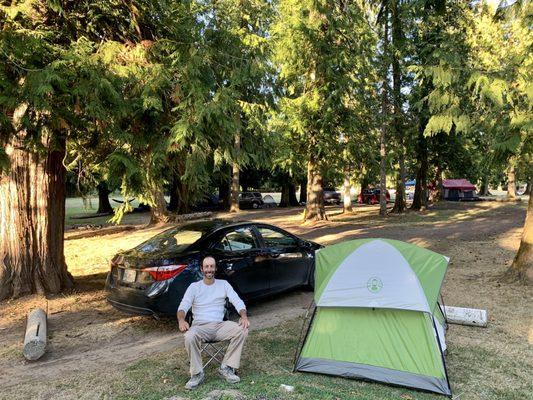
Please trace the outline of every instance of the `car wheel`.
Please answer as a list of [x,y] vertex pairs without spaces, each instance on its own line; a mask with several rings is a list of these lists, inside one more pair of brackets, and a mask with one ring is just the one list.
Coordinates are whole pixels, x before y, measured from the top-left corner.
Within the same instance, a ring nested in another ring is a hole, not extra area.
[[259,204],[254,202],[253,204],[252,202],[252,207],[253,209],[257,209],[259,208]]

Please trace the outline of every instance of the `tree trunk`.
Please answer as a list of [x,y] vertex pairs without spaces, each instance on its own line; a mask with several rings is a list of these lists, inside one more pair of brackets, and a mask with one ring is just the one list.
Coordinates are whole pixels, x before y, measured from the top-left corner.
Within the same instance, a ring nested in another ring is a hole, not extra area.
[[480,193],[479,191],[480,196],[486,196],[490,195],[489,187],[489,183],[488,176],[484,175],[482,179],[482,183],[480,189]]
[[305,204],[307,201],[307,178],[303,179],[300,186],[300,200],[299,198],[300,203]]
[[512,264],[508,270],[508,274],[530,284],[533,284],[533,196],[530,196],[528,204],[528,208],[523,230],[520,246]]
[[406,207],[405,196],[405,189],[404,183],[401,178],[399,173],[399,175],[396,184],[396,196],[393,208],[391,212],[396,213],[401,213],[405,212]]
[[[240,189],[239,180],[240,164],[235,160],[232,165],[232,180],[231,191],[230,212],[234,213],[240,211],[238,201]],[[240,152],[241,139],[240,132],[235,133],[235,140],[234,144],[235,156],[237,157]]]
[[178,182],[178,203],[177,214],[181,215],[186,214],[190,212],[190,207],[189,190],[186,184],[180,180]]
[[418,133],[417,146],[418,168],[416,178],[415,191],[413,197],[413,202],[411,206],[411,210],[425,210],[427,207],[428,192],[427,194],[427,175],[429,167],[428,162],[428,155],[427,140],[424,135],[425,127],[427,123],[427,118],[420,122]]
[[97,213],[100,214],[113,214],[113,209],[109,201],[109,194],[110,192],[105,182],[100,182],[97,186],[99,202]]
[[229,210],[230,206],[230,196],[231,198],[230,184],[229,179],[228,179],[226,174],[223,174],[219,183],[219,199],[222,203],[222,206],[223,210]]
[[298,206],[299,204],[296,195],[296,187],[294,183],[289,183],[289,205],[292,206]]
[[6,145],[6,152],[10,161],[10,171],[0,177],[0,300],[35,293],[58,293],[63,289],[73,287],[73,278],[67,270],[64,255],[65,187],[65,170],[63,163],[65,152],[65,139],[43,133],[42,143],[48,151],[40,154],[25,150],[25,132],[19,132]]
[[151,194],[152,198],[152,202],[150,210],[151,214],[149,225],[151,225],[170,222],[171,218],[167,208],[167,204],[161,187],[154,182],[152,182],[152,192]]
[[379,215],[383,217],[387,215],[386,180],[386,149],[385,145],[386,141],[386,127],[384,122],[381,129],[380,142],[380,208]]
[[507,198],[510,199],[516,199],[517,196],[516,193],[515,168],[515,157],[510,157],[509,162],[507,170]]
[[388,87],[388,78],[389,66],[388,55],[389,41],[388,16],[386,16],[384,20],[385,21],[383,37],[384,66],[384,74],[382,82],[382,99],[381,108],[382,116],[380,138],[380,208],[379,215],[383,217],[387,215],[386,183],[386,149],[387,129],[389,108]]
[[350,173],[348,169],[346,169],[344,175],[344,181],[343,186],[344,190],[343,197],[343,212],[346,213],[351,213],[353,210],[351,200],[351,190],[350,177]]
[[311,155],[308,164],[308,184],[306,209],[304,213],[304,220],[327,220],[324,204],[324,196],[322,183],[322,175],[318,168],[314,155]]
[[179,177],[174,174],[173,174],[171,183],[170,192],[170,199],[168,207],[168,210],[172,212],[176,212],[178,210],[179,206],[179,198],[178,185]]
[[436,182],[435,195],[433,199],[434,202],[444,199],[443,175],[442,169],[439,165],[437,168],[436,175]]
[[279,207],[288,207],[289,205],[289,186],[287,183],[283,183],[282,186],[281,195],[281,199],[279,205]]
[[401,37],[401,22],[398,7],[397,0],[393,0],[390,2],[392,22],[392,39],[393,49],[391,53],[392,57],[393,95],[393,127],[395,136],[398,142],[399,158],[399,167],[398,178],[396,186],[396,194],[395,203],[392,211],[396,213],[403,213],[406,207],[405,198],[405,145],[404,134],[402,128],[402,120],[401,116],[402,112],[401,87],[401,74],[399,56]]
[[531,195],[531,188],[533,179],[529,177],[526,183],[526,187],[524,192],[523,195]]

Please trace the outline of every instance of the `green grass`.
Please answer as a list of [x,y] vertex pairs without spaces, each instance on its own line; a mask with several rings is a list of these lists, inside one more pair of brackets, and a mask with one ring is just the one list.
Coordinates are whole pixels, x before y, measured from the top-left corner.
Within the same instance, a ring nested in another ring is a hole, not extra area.
[[[242,381],[235,385],[226,384],[218,375],[214,366],[207,367],[206,382],[195,391],[189,392],[182,388],[188,378],[188,364],[185,350],[181,346],[172,351],[142,359],[126,367],[111,368],[107,371],[87,373],[56,381],[45,389],[41,384],[30,383],[18,386],[16,398],[36,398],[47,392],[54,398],[104,398],[128,400],[141,399],[145,400],[175,397],[194,400],[205,399],[215,390],[235,390],[246,399],[263,400],[283,399],[288,400],[337,400],[341,399],[374,400],[429,400],[444,399],[444,396],[376,383],[319,375],[292,372],[294,355],[302,327],[302,319],[300,318],[274,328],[252,332],[246,344],[240,374]],[[522,400],[533,399],[533,382],[530,376],[533,366],[531,360],[514,357],[503,350],[499,352],[477,345],[460,347],[448,342],[447,364],[454,397],[461,400]],[[294,392],[288,393],[279,388],[282,384],[294,386]],[[233,399],[229,393],[216,399]]]
[[[94,398],[154,400],[176,396],[187,399],[204,399],[215,390],[235,390],[246,399],[265,400],[276,399],[299,400],[309,399],[324,400],[352,399],[365,400],[392,400],[405,399],[417,400],[444,399],[443,396],[381,384],[321,375],[292,372],[294,356],[302,326],[302,319],[300,318],[274,328],[252,332],[247,342],[240,371],[242,381],[236,385],[228,385],[218,375],[214,366],[207,367],[206,382],[194,392],[187,392],[183,387],[188,378],[188,363],[185,351],[181,346],[170,352],[150,356],[125,367],[118,367],[104,371],[87,373],[53,381],[50,386],[43,381],[19,385],[9,398],[40,398],[48,393],[53,398]],[[527,357],[518,357],[477,345],[459,347],[449,343],[447,362],[454,397],[463,400],[480,400],[501,399],[516,400],[533,399],[533,382],[530,375],[533,365]],[[294,392],[288,393],[280,389],[281,384],[294,386]],[[233,398],[230,394],[218,398]],[[136,350],[133,342],[132,351]]]
[[[252,333],[247,344],[240,372],[242,380],[238,385],[228,385],[219,378],[214,368],[208,368],[206,383],[196,391],[191,393],[184,391],[183,386],[188,377],[186,355],[183,349],[177,349],[172,353],[150,358],[140,361],[125,369],[121,381],[112,386],[115,391],[113,397],[120,399],[159,399],[174,395],[194,399],[203,399],[212,391],[218,389],[237,389],[245,398],[256,399],[315,399],[319,400],[352,399],[370,400],[409,399],[443,399],[443,396],[380,384],[314,374],[292,373],[294,353],[298,343],[302,320],[298,319],[287,323],[279,327]],[[460,395],[459,399],[533,399],[533,383],[529,374],[533,369],[533,365],[506,354],[496,354],[480,346],[456,347],[451,345],[447,358],[448,370],[453,372],[450,377],[454,396]],[[282,392],[280,384],[295,386],[295,391],[291,393]]]
[[[204,399],[211,391],[219,389],[237,389],[245,398],[256,399],[370,399],[440,399],[440,396],[373,383],[314,374],[292,373],[293,360],[301,327],[302,319],[289,322],[281,327],[254,332],[250,335],[243,358],[240,373],[242,380],[238,385],[228,385],[218,375],[215,367],[209,367],[206,372],[206,383],[194,392],[187,392],[182,388],[188,377],[186,355],[184,349],[177,349],[171,353],[154,358],[144,359],[123,370],[123,379],[113,384],[114,398],[121,399],[159,399],[175,395],[192,399]],[[294,386],[294,392],[288,393],[280,389],[281,384]]]
[[[92,214],[96,214],[98,207],[98,196],[88,196],[85,201],[81,197],[69,198],[66,199],[65,214],[65,222],[67,226],[90,225],[108,225],[109,221],[112,216],[103,216],[99,217],[78,219],[79,216],[89,216]],[[112,194],[110,197],[110,202],[113,208],[117,208],[119,204],[112,201],[112,198],[121,200],[123,199],[121,195]],[[123,219],[122,224],[127,223],[131,220],[134,220],[138,214],[127,214]],[[138,201],[136,200],[131,203],[133,207],[138,206]]]

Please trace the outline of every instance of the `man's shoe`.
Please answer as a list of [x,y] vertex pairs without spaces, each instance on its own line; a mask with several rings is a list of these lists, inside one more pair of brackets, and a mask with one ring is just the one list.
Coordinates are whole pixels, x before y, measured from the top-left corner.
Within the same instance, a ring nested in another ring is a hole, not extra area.
[[193,390],[197,388],[204,381],[205,377],[204,372],[200,372],[200,373],[193,375],[189,381],[185,384],[185,389],[189,390]]
[[230,367],[225,365],[221,365],[221,366],[218,370],[220,374],[226,381],[227,382],[233,384],[240,382],[240,378],[235,374],[235,370],[234,369]]

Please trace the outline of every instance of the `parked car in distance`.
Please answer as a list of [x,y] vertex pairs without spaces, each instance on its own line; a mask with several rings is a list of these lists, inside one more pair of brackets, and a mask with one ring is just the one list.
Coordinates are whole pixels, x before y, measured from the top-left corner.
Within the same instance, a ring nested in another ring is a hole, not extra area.
[[314,286],[315,250],[323,246],[313,242],[301,239],[291,233],[269,224],[249,222],[233,222],[221,220],[195,222],[172,228],[159,234],[130,250],[117,253],[110,262],[110,268],[105,285],[108,302],[120,310],[135,314],[154,315],[174,315],[187,287],[192,283],[201,279],[200,264],[206,255],[212,255],[217,263],[216,278],[228,280],[243,300],[255,299],[302,286]]
[[264,203],[262,197],[261,193],[257,192],[241,192],[239,195],[239,208],[242,209],[251,209],[249,208],[256,209],[262,207]]
[[222,205],[218,195],[212,194],[207,196],[201,201],[195,204],[191,207],[191,211],[197,212],[208,211],[217,211],[222,209]]
[[[370,204],[368,205],[378,204],[380,200],[380,194],[381,192],[379,188],[369,188],[367,189],[363,189],[359,195],[358,196],[357,202],[360,204]],[[387,189],[386,194],[386,199],[388,203],[390,200],[390,194]]]
[[324,200],[325,204],[334,204],[338,205],[341,204],[341,194],[338,192],[333,188],[326,188],[328,189],[324,189],[323,194],[324,192]]

